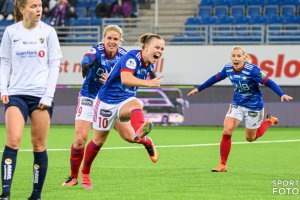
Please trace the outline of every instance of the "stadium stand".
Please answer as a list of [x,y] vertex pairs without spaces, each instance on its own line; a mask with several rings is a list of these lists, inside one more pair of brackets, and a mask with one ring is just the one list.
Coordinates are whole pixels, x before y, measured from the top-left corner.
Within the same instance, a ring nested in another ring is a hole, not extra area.
[[[139,0],[134,0],[138,5],[136,11],[139,17],[135,18],[97,18],[95,14],[95,7],[98,0],[78,0],[75,6],[79,18],[70,20],[70,27],[63,27],[71,32],[65,36],[71,38],[64,41],[63,45],[72,45],[77,42],[83,45],[90,45],[90,41],[97,41],[101,36],[103,27],[112,23],[121,26],[124,30],[127,45],[134,45],[140,33],[151,32],[162,34],[168,44],[195,44],[199,45],[212,44],[232,44],[236,43],[241,44],[279,44],[285,42],[292,44],[300,44],[300,6],[298,0],[194,0],[162,0],[158,1],[159,7],[158,18],[158,26],[155,21],[154,0],[150,0],[150,6],[140,6],[145,8],[140,10]],[[14,21],[0,20],[0,36],[2,36],[5,27],[13,23]],[[82,37],[88,37],[87,41]],[[49,23],[47,19],[44,22]],[[57,31],[61,30],[57,27]]]

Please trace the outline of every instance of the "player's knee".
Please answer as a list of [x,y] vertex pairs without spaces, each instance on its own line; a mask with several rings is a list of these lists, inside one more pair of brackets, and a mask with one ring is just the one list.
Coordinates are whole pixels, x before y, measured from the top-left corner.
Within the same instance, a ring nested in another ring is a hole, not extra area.
[[78,149],[79,148],[83,148],[85,145],[87,141],[87,139],[85,138],[75,138],[73,146],[74,146],[74,148]]
[[232,134],[234,130],[234,128],[232,127],[224,127],[223,134],[228,135],[232,135]]

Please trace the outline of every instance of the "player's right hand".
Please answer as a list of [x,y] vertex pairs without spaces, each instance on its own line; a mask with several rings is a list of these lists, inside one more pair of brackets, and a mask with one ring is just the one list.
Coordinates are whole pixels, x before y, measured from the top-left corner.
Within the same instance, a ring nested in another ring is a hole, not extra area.
[[4,104],[10,103],[9,102],[9,97],[6,95],[2,96],[1,95],[1,100],[3,103]]
[[196,88],[194,89],[187,94],[187,96],[192,96],[199,92],[200,91]]
[[159,77],[157,78],[156,78],[149,80],[149,87],[156,87],[154,88],[159,87],[160,87],[160,77]]

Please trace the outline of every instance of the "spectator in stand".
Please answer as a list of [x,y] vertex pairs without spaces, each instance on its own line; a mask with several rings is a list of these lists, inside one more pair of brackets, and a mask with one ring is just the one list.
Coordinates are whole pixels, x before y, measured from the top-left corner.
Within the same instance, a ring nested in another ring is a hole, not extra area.
[[13,20],[14,18],[13,13],[14,1],[12,0],[4,0],[3,3],[0,16],[0,20],[4,19],[5,18],[7,20]]
[[109,18],[111,15],[113,4],[114,6],[116,4],[116,0],[99,0],[97,3],[95,10],[95,14],[97,18]]
[[67,26],[69,25],[69,21],[71,17],[76,18],[78,17],[75,10],[74,6],[70,5],[68,2],[68,0],[59,0],[57,5],[52,9],[50,11],[48,15],[51,19],[51,20],[50,24],[53,26],[63,26],[61,27]]
[[132,0],[118,0],[118,2],[117,3],[113,5],[111,16],[112,17],[123,17],[127,18],[132,16],[131,15],[133,10],[134,1]]

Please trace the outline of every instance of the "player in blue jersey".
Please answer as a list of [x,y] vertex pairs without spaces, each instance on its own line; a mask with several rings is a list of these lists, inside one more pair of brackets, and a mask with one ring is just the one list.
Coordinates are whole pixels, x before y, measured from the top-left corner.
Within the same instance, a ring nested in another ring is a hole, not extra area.
[[[123,39],[123,33],[121,28],[116,25],[110,25],[104,28],[102,42],[92,46],[84,56],[82,60],[82,68],[83,76],[85,79],[79,94],[78,101],[77,112],[75,116],[75,138],[71,147],[70,158],[70,162],[71,174],[67,180],[63,184],[63,186],[73,186],[78,184],[78,174],[81,163],[83,159],[85,146],[93,120],[93,102],[100,88],[101,88],[115,64],[122,56],[126,54],[126,50],[120,47]],[[92,189],[92,185],[84,183],[88,182],[89,176],[82,175],[82,186],[87,189]],[[122,128],[119,128],[118,131],[123,132]]]
[[2,192],[0,199],[5,200],[10,199],[11,188],[17,160],[18,151],[22,141],[23,130],[28,118],[30,118],[31,136],[31,141],[33,149],[33,189],[31,195],[28,199],[33,200],[41,199],[41,194],[46,176],[48,165],[48,159],[46,147],[46,142],[49,130],[51,117],[53,110],[53,99],[59,72],[60,60],[62,56],[61,50],[55,29],[41,21],[42,11],[42,4],[41,0],[14,0],[15,19],[16,23],[6,27],[2,38],[0,51],[1,63],[1,99],[5,107],[5,120],[7,136],[1,164],[2,186]]
[[293,99],[292,97],[284,93],[280,87],[268,77],[256,66],[251,63],[251,58],[242,47],[234,47],[231,53],[231,63],[224,66],[222,71],[213,76],[201,85],[189,92],[188,96],[193,95],[228,77],[234,87],[234,92],[233,99],[225,118],[224,123],[223,136],[220,145],[220,157],[221,161],[217,167],[212,169],[213,172],[226,172],[227,168],[226,164],[231,148],[231,138],[234,131],[241,121],[245,118],[245,124],[246,128],[245,133],[246,140],[250,142],[254,141],[263,135],[267,130],[269,126],[278,123],[278,119],[267,113],[265,121],[263,121],[264,112],[264,108],[261,91],[259,89],[259,84],[262,84],[270,88],[280,97],[282,102],[285,100],[288,101]]
[[154,69],[154,65],[162,55],[164,50],[165,42],[159,35],[147,33],[140,37],[141,50],[132,50],[122,57],[113,69],[106,82],[102,87],[97,96],[94,102],[94,117],[93,122],[94,134],[92,139],[86,149],[86,154],[82,171],[82,173],[89,173],[93,161],[102,146],[106,140],[110,130],[114,125],[128,130],[128,132],[124,133],[119,132],[121,137],[125,140],[132,143],[139,143],[144,145],[149,155],[152,162],[156,162],[158,159],[158,153],[151,139],[146,136],[152,129],[152,122],[144,122],[143,107],[143,103],[135,97],[138,86],[149,87],[160,87],[160,78],[155,78],[150,80],[146,80],[147,75]]

